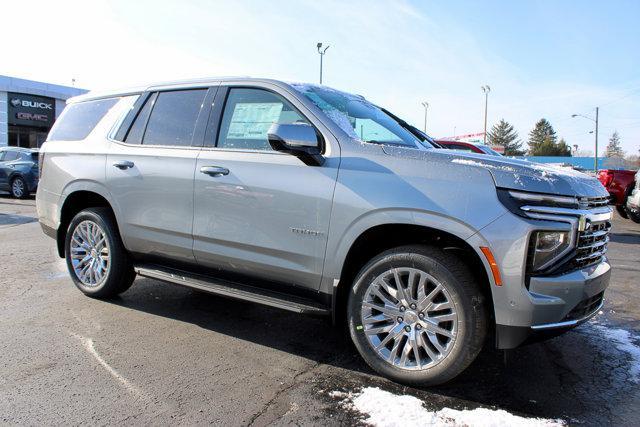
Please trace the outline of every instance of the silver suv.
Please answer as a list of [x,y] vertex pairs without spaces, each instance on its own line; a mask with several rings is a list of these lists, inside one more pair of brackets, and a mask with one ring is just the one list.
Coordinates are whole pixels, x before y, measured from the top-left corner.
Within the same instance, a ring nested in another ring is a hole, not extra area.
[[461,373],[474,359],[490,336],[500,349],[510,349],[536,338],[560,333],[588,319],[600,309],[611,271],[605,255],[612,213],[607,204],[607,192],[594,177],[522,161],[434,149],[428,137],[389,112],[360,97],[321,86],[258,79],[232,78],[161,84],[123,92],[85,95],[71,100],[41,150],[41,179],[37,194],[38,217],[45,233],[56,239],[59,255],[65,257],[72,280],[88,297],[107,298],[126,291],[138,275],[300,313],[331,317],[336,324],[345,324],[359,352],[372,369],[401,383],[426,385],[446,382]]

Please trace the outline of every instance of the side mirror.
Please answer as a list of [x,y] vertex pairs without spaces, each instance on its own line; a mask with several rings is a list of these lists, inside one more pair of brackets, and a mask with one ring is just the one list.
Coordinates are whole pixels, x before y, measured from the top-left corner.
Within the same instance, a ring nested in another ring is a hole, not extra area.
[[312,166],[319,166],[324,163],[324,159],[321,155],[320,141],[314,127],[306,123],[292,124],[276,124],[272,124],[267,133],[269,143],[274,150],[294,155],[300,158],[306,164]]

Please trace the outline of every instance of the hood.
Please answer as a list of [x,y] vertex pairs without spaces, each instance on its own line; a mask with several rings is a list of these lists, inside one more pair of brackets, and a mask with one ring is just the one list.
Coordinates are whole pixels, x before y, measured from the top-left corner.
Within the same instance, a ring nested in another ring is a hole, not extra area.
[[596,178],[577,171],[511,158],[478,154],[454,152],[436,149],[425,151],[412,150],[385,146],[384,150],[387,154],[407,156],[409,151],[413,151],[417,157],[422,157],[426,160],[448,162],[463,167],[484,168],[490,172],[497,187],[509,189],[568,196],[589,197],[599,197],[608,196],[608,192]]

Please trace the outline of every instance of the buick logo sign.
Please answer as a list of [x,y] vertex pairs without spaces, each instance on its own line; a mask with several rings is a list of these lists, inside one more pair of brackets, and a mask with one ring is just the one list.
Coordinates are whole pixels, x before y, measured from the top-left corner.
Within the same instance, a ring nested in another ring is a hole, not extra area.
[[36,108],[40,109],[53,110],[52,104],[50,103],[17,99],[19,98],[14,98],[10,101],[12,106],[17,108],[19,106],[31,108]]

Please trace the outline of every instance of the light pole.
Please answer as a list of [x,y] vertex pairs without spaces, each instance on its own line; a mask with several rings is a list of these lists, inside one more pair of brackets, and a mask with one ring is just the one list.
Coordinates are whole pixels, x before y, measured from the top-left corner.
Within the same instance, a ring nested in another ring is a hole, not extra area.
[[323,44],[321,42],[317,43],[317,48],[318,52],[320,55],[320,76],[319,80],[320,84],[322,84],[323,66],[323,57],[330,46],[328,44],[323,50],[322,48]]
[[427,130],[427,116],[429,105],[429,103],[425,101],[421,103],[424,108],[425,115],[424,116],[424,131],[426,134]]
[[598,136],[599,114],[599,107],[595,107],[595,119],[584,115],[578,114],[572,114],[572,118],[581,117],[593,121],[595,124],[595,145],[594,166],[594,170],[597,174],[598,170]]
[[485,102],[484,123],[484,143],[486,146],[487,126],[487,116],[488,100],[488,96],[491,89],[488,85],[483,85],[485,86],[481,86],[481,88],[485,95]]

